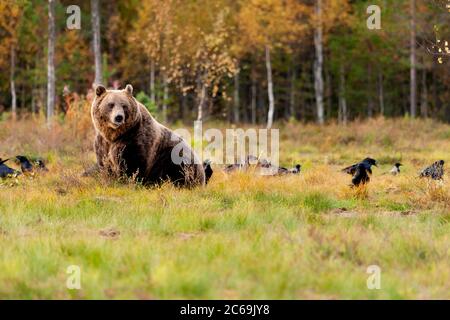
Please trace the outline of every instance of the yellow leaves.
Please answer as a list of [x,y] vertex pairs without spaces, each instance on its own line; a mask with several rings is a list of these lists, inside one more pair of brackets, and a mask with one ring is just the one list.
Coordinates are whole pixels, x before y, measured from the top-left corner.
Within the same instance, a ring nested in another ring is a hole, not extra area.
[[243,3],[239,15],[239,26],[241,33],[242,46],[250,46],[258,48],[262,46],[268,45],[272,46],[281,43],[285,43],[293,41],[304,34],[306,27],[306,19],[303,18],[308,14],[309,10],[307,6],[295,0],[252,0]]

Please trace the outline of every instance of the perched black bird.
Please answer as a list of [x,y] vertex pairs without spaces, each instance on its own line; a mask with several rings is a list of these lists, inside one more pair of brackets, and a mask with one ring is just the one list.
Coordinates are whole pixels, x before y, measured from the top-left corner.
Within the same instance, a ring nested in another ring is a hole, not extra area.
[[290,173],[295,174],[296,174],[300,173],[301,169],[301,165],[300,164],[296,164],[294,168],[290,169]]
[[360,162],[350,166],[343,169],[342,168],[342,172],[344,172],[348,174],[354,175],[356,171],[357,167],[360,163],[363,163],[367,169],[370,174],[372,174],[371,167],[372,165],[377,166],[377,164],[376,160],[368,157],[366,158]]
[[207,184],[213,174],[213,171],[211,167],[211,161],[209,160],[205,160],[203,163],[203,167],[205,171],[205,183]]
[[372,174],[371,166],[377,166],[377,163],[375,159],[369,158],[365,158],[364,160],[358,163],[348,167],[342,169],[342,171],[353,176],[352,178],[352,182],[353,186],[358,186],[361,184],[365,184],[369,182],[370,180],[370,176],[368,176]]
[[35,160],[35,165],[38,171],[44,172],[48,172],[49,171],[45,164],[45,163],[42,159],[38,158],[39,159]]
[[15,176],[21,173],[11,168],[5,164],[9,159],[6,159],[4,160],[0,158],[0,178],[4,178],[12,176]]
[[390,171],[390,174],[394,175],[394,176],[399,174],[400,172],[400,166],[402,166],[402,164],[398,162],[397,163],[396,162]]
[[368,170],[365,165],[366,164],[360,163],[356,165],[355,173],[352,178],[352,182],[353,186],[359,186],[360,184],[364,184],[363,185],[369,182],[370,180],[369,173],[368,175]]
[[440,160],[435,162],[430,166],[426,168],[421,171],[420,176],[421,178],[426,177],[430,178],[434,180],[442,180],[442,178],[444,174],[444,160]]
[[20,163],[21,169],[23,174],[24,173],[32,173],[33,169],[33,165],[31,163],[28,159],[28,158],[24,156],[19,155],[15,157]]

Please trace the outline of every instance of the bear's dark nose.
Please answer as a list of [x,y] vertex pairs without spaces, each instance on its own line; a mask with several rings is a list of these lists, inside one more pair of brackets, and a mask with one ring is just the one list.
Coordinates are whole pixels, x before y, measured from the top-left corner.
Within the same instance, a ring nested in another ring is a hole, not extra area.
[[117,115],[115,118],[115,122],[117,123],[121,123],[122,122],[124,117],[121,115]]

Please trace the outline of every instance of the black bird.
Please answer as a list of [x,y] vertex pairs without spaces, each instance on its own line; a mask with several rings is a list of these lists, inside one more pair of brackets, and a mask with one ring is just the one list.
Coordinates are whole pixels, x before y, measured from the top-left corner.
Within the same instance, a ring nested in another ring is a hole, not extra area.
[[227,165],[224,169],[224,170],[226,173],[230,173],[237,170],[245,170],[249,168],[249,166],[255,163],[257,163],[259,164],[258,158],[257,157],[252,155],[248,155],[245,160],[244,163],[238,163]]
[[203,167],[205,171],[205,183],[207,184],[213,174],[213,171],[211,167],[211,161],[209,160],[205,160],[203,163]]
[[290,169],[283,167],[279,167],[278,170],[278,175],[295,174],[296,174],[300,173],[301,169],[301,165],[300,164],[296,164],[294,168],[290,168]]
[[10,159],[6,159],[4,160],[0,158],[0,178],[4,178],[12,176],[15,176],[21,173],[11,168],[4,163]]
[[390,171],[390,174],[394,175],[394,176],[399,174],[400,172],[400,166],[402,166],[402,164],[398,162],[397,163],[396,162]]
[[33,165],[31,163],[28,159],[28,158],[24,156],[19,155],[15,157],[20,163],[21,169],[23,174],[24,173],[32,173],[33,169]]
[[370,176],[368,176],[372,174],[371,166],[377,166],[377,163],[375,159],[369,158],[365,158],[364,160],[358,163],[348,167],[342,169],[342,171],[353,176],[352,178],[352,182],[353,186],[358,186],[361,184],[365,184],[369,182],[370,180]]
[[42,159],[38,158],[35,162],[35,166],[36,166],[38,171],[44,172],[48,172],[49,171],[45,164],[45,163]]
[[435,162],[430,166],[426,168],[421,171],[420,176],[421,178],[426,177],[430,178],[434,180],[442,180],[442,178],[444,174],[444,160],[440,160]]
[[352,165],[341,170],[344,172],[348,174],[354,175],[356,171],[358,165],[361,163],[365,164],[365,166],[370,174],[372,174],[371,167],[372,165],[377,166],[377,161],[374,159],[368,157],[366,158],[360,162]]

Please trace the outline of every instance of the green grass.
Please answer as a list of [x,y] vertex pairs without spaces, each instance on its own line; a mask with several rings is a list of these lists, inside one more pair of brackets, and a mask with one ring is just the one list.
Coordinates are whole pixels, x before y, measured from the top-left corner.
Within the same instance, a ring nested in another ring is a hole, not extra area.
[[[450,144],[446,139],[449,126],[424,122],[413,123],[385,121],[381,124],[397,143],[394,151],[386,138],[377,135],[381,123],[352,124],[349,128],[304,126],[291,124],[281,130],[283,137],[281,155],[282,163],[289,165],[293,162],[305,163],[305,169],[300,176],[269,178],[244,174],[224,175],[218,166],[208,187],[181,191],[169,185],[148,189],[131,184],[121,184],[79,177],[84,162],[93,161],[92,152],[84,152],[82,148],[66,150],[64,146],[31,150],[34,154],[51,155],[50,175],[0,182],[0,299],[117,299],[121,298],[142,299],[322,299],[399,299],[450,298],[450,216],[448,208],[450,188],[447,182],[443,186],[430,184],[415,178],[422,165],[440,158],[447,160]],[[381,175],[391,167],[388,161],[376,170],[367,190],[353,190],[348,187],[350,177],[340,173],[338,169],[363,157],[367,154],[390,160],[397,154],[401,154],[405,167],[400,177]],[[369,290],[366,285],[367,269],[371,264],[381,267],[381,290]],[[71,264],[81,267],[81,290],[66,289],[67,269]],[[436,126],[436,132],[431,131],[413,147],[408,138],[411,127]],[[9,154],[19,153],[19,141],[4,152]],[[351,132],[358,132],[354,142],[341,138],[351,136]],[[2,139],[8,136],[8,130],[3,128]]]

